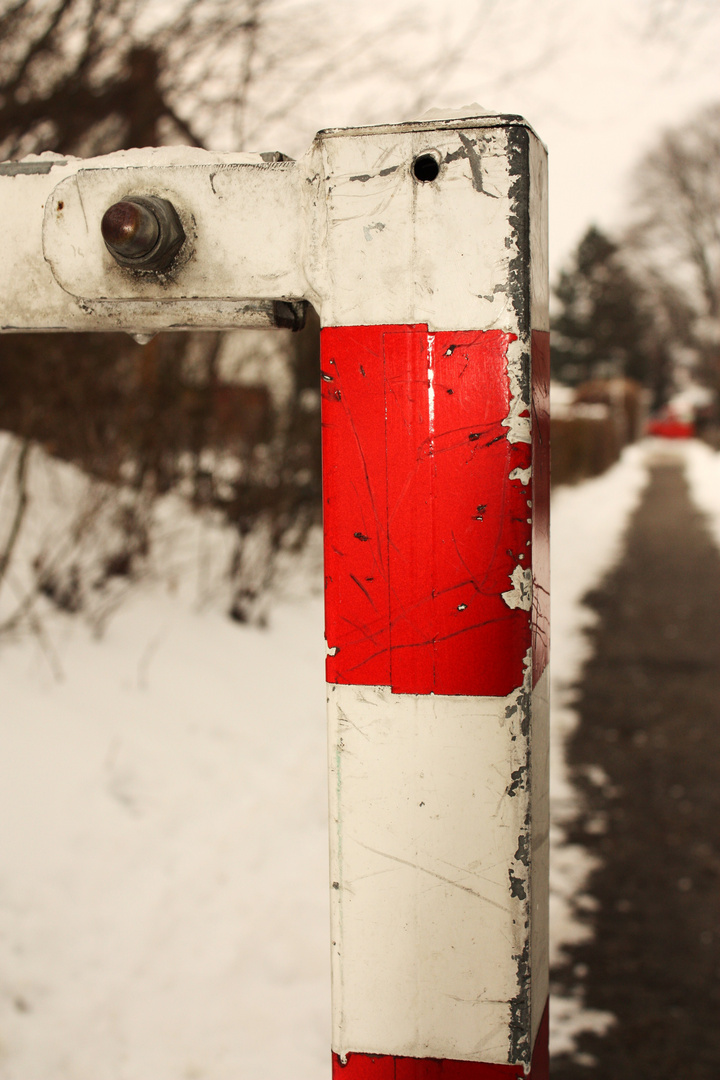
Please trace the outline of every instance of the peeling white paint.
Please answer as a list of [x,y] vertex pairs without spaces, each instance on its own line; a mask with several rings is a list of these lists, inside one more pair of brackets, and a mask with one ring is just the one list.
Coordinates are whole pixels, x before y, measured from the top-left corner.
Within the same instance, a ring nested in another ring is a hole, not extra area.
[[527,486],[530,484],[531,472],[531,467],[524,469],[518,467],[509,473],[509,480],[519,480],[523,486]]
[[530,343],[526,335],[522,335],[508,345],[508,364],[507,375],[510,386],[510,403],[508,415],[502,422],[502,426],[508,429],[507,440],[511,443],[531,443],[531,429],[530,404],[527,398],[530,367]]
[[501,595],[507,606],[513,609],[530,610],[532,603],[532,571],[530,567],[524,567],[519,563],[514,568],[510,577],[513,587]]
[[522,685],[512,692],[509,696],[511,702],[515,703],[519,701],[523,694],[529,694],[532,687],[532,650],[528,648],[523,658],[523,680]]

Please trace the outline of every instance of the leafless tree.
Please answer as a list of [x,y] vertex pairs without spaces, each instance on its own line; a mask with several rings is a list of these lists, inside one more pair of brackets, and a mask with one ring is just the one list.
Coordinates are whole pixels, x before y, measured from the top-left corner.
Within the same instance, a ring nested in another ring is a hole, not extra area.
[[720,103],[703,109],[685,124],[666,131],[639,164],[635,173],[635,223],[629,234],[630,244],[645,267],[648,280],[655,283],[655,291],[669,329],[673,327],[684,335],[676,338],[678,346],[696,351],[698,371],[716,387],[720,382]]
[[130,0],[57,0],[49,4],[39,0],[21,0],[4,6],[0,21],[0,152],[8,158],[43,149],[87,156],[129,146],[151,145],[163,141],[199,142],[187,123],[177,115],[160,84],[161,57],[154,45],[134,32],[136,5]]
[[[137,4],[137,0],[0,0],[0,157],[13,158],[47,150],[87,157],[135,146],[183,143],[222,149],[279,149],[293,153],[303,150],[317,125],[318,92],[331,86],[348,99],[347,122],[368,122],[419,114],[430,104],[450,104],[444,92],[449,77],[477,44],[490,17],[519,17],[525,0],[478,0],[465,23],[458,19],[434,43],[412,5],[366,16],[360,8],[347,9],[327,0],[177,0],[163,5]],[[219,359],[225,346],[219,334],[163,335],[141,350],[123,335],[11,336],[0,340],[0,425],[112,483],[131,476],[139,494],[187,483],[186,462],[192,458],[191,493],[196,503],[221,505],[238,527],[240,568],[244,540],[262,520],[269,555],[253,590],[267,583],[275,553],[286,543],[298,544],[319,516],[318,326],[314,318],[302,338],[278,337],[292,388],[278,410],[257,386],[233,393],[224,385]],[[207,466],[207,449],[216,450],[230,434],[233,453],[242,456],[241,478],[223,494]],[[545,44],[516,69],[546,62]],[[230,400],[236,413],[230,432],[226,415]],[[232,603],[235,616],[243,618],[243,603]],[[128,570],[139,548],[132,542]]]
[[687,273],[687,287],[693,290],[695,301],[700,311],[715,319],[720,313],[720,103],[704,109],[686,124],[665,132],[658,144],[640,162],[635,174],[637,221],[636,235],[648,245],[672,257],[679,269]]

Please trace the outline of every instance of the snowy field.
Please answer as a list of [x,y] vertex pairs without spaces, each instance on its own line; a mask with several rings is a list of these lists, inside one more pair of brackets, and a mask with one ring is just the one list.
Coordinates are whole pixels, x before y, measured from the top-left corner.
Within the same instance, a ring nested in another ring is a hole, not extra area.
[[[184,518],[177,502],[161,509],[155,569],[129,591],[112,615],[92,620],[39,608],[37,629],[1,642],[0,661],[0,952],[0,1080],[186,1080],[325,1080],[329,1074],[329,975],[322,609],[317,568],[274,602],[268,630],[243,627],[225,616],[220,556],[229,542],[219,525]],[[589,857],[563,840],[578,801],[564,769],[563,742],[576,723],[570,693],[588,653],[583,631],[593,617],[580,601],[619,557],[624,527],[646,481],[648,455],[669,451],[648,441],[627,450],[620,463],[601,478],[557,492],[553,505],[553,813],[552,928],[554,957],[586,930],[574,916],[593,901],[584,896]],[[684,456],[694,498],[710,515],[720,544],[720,456],[696,442],[670,449]],[[573,1034],[588,1027],[603,1031],[613,1018],[584,1010],[581,989],[575,999],[554,1002],[553,1043],[556,1052],[573,1046]],[[27,522],[27,543],[44,543],[60,509],[43,519],[43,510],[81,481],[64,465],[46,486]]]

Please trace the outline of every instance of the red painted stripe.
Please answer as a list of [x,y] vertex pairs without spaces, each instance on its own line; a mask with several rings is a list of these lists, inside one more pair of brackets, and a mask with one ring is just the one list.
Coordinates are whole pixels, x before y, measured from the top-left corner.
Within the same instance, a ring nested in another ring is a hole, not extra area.
[[[523,660],[531,639],[530,612],[508,607],[501,594],[511,588],[510,574],[519,563],[530,566],[529,488],[508,475],[531,464],[531,446],[509,443],[503,422],[510,407],[506,349],[514,337],[501,331],[428,333],[426,326],[326,327],[322,332],[326,603],[326,633],[329,649],[327,677],[330,682],[390,686],[395,693],[505,695],[523,682]],[[429,369],[434,393],[431,417]]]
[[397,1057],[384,1055],[349,1054],[344,1066],[337,1055],[333,1054],[332,1080],[549,1080],[548,1021],[548,1007],[546,1007],[536,1040],[530,1073],[526,1075],[522,1066],[490,1064],[462,1061]]
[[533,420],[532,425],[532,457],[533,467],[532,480],[533,522],[532,535],[533,597],[532,637],[533,651],[533,686],[547,665],[549,652],[550,558],[549,542],[550,474],[550,426],[549,403],[550,369],[550,336],[548,332],[533,331],[531,342]]

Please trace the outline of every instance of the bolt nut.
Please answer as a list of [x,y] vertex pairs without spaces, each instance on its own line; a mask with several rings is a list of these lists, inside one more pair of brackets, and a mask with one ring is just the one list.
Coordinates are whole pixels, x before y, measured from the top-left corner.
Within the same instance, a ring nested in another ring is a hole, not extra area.
[[108,209],[103,216],[101,227],[102,235],[107,249],[121,266],[146,271],[159,271],[168,267],[184,242],[185,236],[180,220],[174,207],[168,200],[154,196],[136,196],[128,195]]

